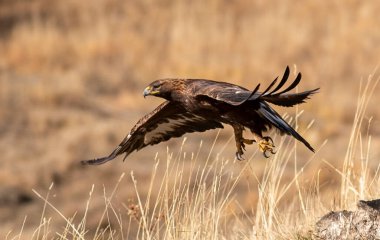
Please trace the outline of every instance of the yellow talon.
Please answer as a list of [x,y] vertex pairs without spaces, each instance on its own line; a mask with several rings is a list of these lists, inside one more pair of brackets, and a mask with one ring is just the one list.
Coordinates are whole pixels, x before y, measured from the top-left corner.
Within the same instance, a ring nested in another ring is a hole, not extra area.
[[274,151],[275,145],[274,147],[273,140],[269,137],[264,137],[263,139],[259,141],[259,148],[262,153],[263,151],[263,155],[267,158],[271,157],[267,154],[268,150],[271,154],[273,154],[277,153]]

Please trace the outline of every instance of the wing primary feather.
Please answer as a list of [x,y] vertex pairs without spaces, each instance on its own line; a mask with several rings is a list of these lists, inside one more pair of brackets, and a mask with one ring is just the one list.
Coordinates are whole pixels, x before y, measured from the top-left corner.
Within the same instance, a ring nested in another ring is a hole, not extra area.
[[278,78],[277,76],[272,82],[260,95],[261,96],[266,95],[266,94],[273,86],[276,82],[277,82]]
[[282,94],[291,90],[297,86],[301,80],[302,75],[300,74],[302,73],[299,73],[296,78],[290,86],[284,90],[278,93],[277,93],[273,95],[278,95]]
[[316,93],[320,89],[318,88],[316,89],[315,89],[303,92],[292,94],[271,95],[268,95],[263,97],[264,100],[273,104],[286,107],[290,107],[295,105],[298,104],[304,103],[310,96],[311,95]]
[[245,100],[244,101],[244,102],[250,99],[253,95],[257,93],[258,89],[260,88],[260,84],[258,84],[254,90],[252,92],[249,97]]
[[112,160],[120,154],[119,151],[121,148],[121,146],[118,146],[110,155],[105,157],[88,160],[85,160],[81,161],[81,164],[84,165],[100,165]]
[[246,99],[235,104],[233,104],[231,105],[238,106],[244,103],[249,100],[250,100],[250,99],[253,95],[257,93],[258,89],[260,88],[260,84],[259,83],[256,87]]
[[286,82],[289,76],[290,71],[289,66],[287,66],[283,76],[280,82],[274,90],[267,94],[268,95],[270,95],[274,93],[280,89]]

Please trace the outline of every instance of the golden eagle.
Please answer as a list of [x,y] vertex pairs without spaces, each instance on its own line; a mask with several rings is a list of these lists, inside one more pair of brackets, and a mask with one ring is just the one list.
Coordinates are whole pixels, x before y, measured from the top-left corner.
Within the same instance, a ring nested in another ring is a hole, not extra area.
[[[231,125],[234,130],[237,151],[236,158],[242,161],[245,145],[257,142],[260,150],[268,158],[268,152],[275,154],[273,140],[268,136],[263,136],[263,132],[267,131],[273,127],[283,134],[291,135],[301,142],[309,149],[314,152],[312,146],[277,113],[268,103],[286,107],[290,107],[304,102],[312,94],[319,90],[319,88],[299,93],[287,93],[298,85],[301,79],[301,73],[299,73],[293,82],[286,89],[281,89],[287,81],[289,76],[289,67],[287,67],[281,80],[277,84],[278,76],[263,92],[259,92],[260,84],[252,91],[242,87],[229,83],[200,79],[161,79],[153,82],[144,89],[144,97],[150,95],[167,99],[154,110],[140,119],[130,132],[113,152],[109,156],[91,160],[82,161],[83,164],[102,164],[113,159],[119,155],[125,153],[124,160],[131,152],[139,150],[149,145],[154,145],[174,137],[180,137],[186,133],[197,132],[203,132],[210,129],[223,128],[223,124]],[[243,139],[243,131],[246,127],[253,133],[254,139]]]

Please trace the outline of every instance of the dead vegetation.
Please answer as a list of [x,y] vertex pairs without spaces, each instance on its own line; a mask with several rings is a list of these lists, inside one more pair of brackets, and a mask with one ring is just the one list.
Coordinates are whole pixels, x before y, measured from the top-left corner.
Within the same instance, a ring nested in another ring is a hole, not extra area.
[[[91,238],[163,237],[170,238],[241,238],[245,239],[310,238],[315,221],[330,210],[352,209],[358,200],[377,196],[380,129],[377,103],[379,99],[374,83],[377,74],[364,92],[367,77],[378,64],[380,33],[377,29],[380,3],[355,1],[307,2],[213,1],[120,1],[116,0],[76,1],[17,0],[0,2],[0,150],[2,154],[0,173],[0,236],[12,238]],[[142,87],[154,79],[165,77],[200,77],[232,82],[251,88],[261,81],[265,86],[289,64],[303,73],[302,88],[321,87],[321,92],[308,103],[295,110],[285,109],[290,119],[303,112],[296,120],[301,132],[319,151],[312,155],[286,138],[277,137],[276,141],[282,141],[281,152],[269,162],[255,154],[256,148],[248,148],[249,162],[234,162],[230,131],[220,132],[214,145],[215,132],[190,136],[182,146],[180,138],[135,154],[125,164],[118,160],[99,168],[83,168],[78,164],[80,160],[105,154],[122,139],[138,118],[161,100],[141,98]],[[126,176],[118,184],[118,179],[125,172]],[[39,198],[32,189],[51,205]],[[112,193],[116,182],[119,188]]]

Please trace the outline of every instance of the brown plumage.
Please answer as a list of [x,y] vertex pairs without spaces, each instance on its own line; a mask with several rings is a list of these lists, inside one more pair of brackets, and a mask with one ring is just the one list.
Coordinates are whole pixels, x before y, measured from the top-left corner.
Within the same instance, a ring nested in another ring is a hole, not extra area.
[[[317,89],[292,94],[288,92],[296,87],[302,78],[300,72],[294,81],[286,88],[281,90],[290,75],[288,66],[281,80],[276,87],[277,77],[263,92],[259,92],[260,83],[253,91],[233,84],[201,79],[163,79],[152,82],[144,91],[144,97],[150,95],[167,99],[154,110],[139,120],[130,132],[113,152],[109,156],[97,159],[82,161],[83,164],[102,164],[113,159],[119,155],[125,153],[124,160],[131,152],[139,150],[149,145],[154,145],[174,137],[179,137],[187,133],[204,131],[217,128],[223,128],[223,124],[231,125],[234,130],[237,150],[235,157],[241,161],[246,144],[258,143],[260,149],[267,158],[267,152],[275,153],[272,139],[267,136],[263,136],[263,132],[267,131],[273,127],[283,134],[291,135],[301,142],[309,149],[314,152],[310,144],[289,125],[268,103],[288,107],[305,102],[311,94],[316,93]],[[244,139],[242,133],[246,127],[254,134],[254,139]]]

